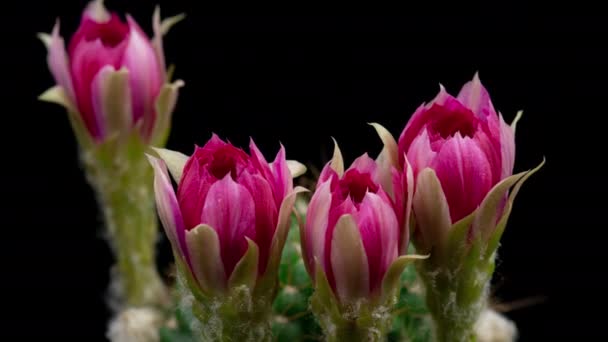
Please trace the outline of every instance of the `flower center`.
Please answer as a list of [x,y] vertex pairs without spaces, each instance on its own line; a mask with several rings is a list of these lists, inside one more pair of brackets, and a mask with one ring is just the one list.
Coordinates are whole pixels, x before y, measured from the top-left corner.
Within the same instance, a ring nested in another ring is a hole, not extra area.
[[445,139],[454,136],[457,132],[463,137],[467,136],[472,138],[476,132],[478,120],[473,112],[465,108],[454,109],[444,108],[445,107],[434,105],[429,111],[437,110],[437,113],[429,116],[434,117],[438,118],[430,123],[431,129]]
[[230,145],[225,145],[217,150],[213,155],[213,159],[209,165],[209,170],[214,177],[218,179],[223,179],[229,172],[233,179],[236,179],[239,172],[243,165],[246,164],[247,156],[244,152]]
[[367,191],[374,193],[376,193],[378,189],[378,185],[374,183],[369,173],[360,173],[357,169],[353,169],[346,172],[344,176],[340,182],[340,189],[342,194],[345,199],[350,196],[354,203],[361,203]]
[[129,33],[129,27],[125,23],[124,24],[116,14],[112,14],[111,18],[106,22],[99,23],[89,19],[86,24],[89,25],[85,31],[85,39],[88,41],[93,41],[97,39],[100,39],[103,45],[109,47],[114,47],[121,43]]

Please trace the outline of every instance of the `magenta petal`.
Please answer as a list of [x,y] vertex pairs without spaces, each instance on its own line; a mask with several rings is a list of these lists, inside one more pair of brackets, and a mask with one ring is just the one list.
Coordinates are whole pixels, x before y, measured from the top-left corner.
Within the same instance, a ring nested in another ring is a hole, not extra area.
[[266,180],[259,175],[252,175],[248,172],[243,172],[239,178],[238,183],[245,187],[249,191],[253,198],[255,205],[255,223],[256,237],[255,241],[259,249],[259,265],[258,270],[260,274],[264,274],[268,261],[269,253],[276,226],[278,211],[277,207],[275,203],[271,187]]
[[273,174],[273,184],[275,200],[278,209],[286,195],[292,191],[293,187],[293,180],[286,161],[286,156],[284,147],[281,145],[280,149],[276,156],[274,161],[269,165]]
[[399,227],[397,218],[390,204],[375,194],[371,193],[367,193],[361,204],[357,222],[367,257],[369,266],[370,288],[371,292],[378,290],[389,266],[398,257]]
[[94,41],[83,41],[75,47],[73,54],[71,56],[71,72],[73,76],[73,84],[78,108],[85,124],[94,137],[100,138],[104,136],[101,123],[102,118],[95,116],[92,100],[92,84],[93,80],[100,70],[105,66],[112,66],[116,70],[120,69],[120,61],[124,52],[125,42],[113,48],[105,47],[99,39]]
[[255,219],[255,210],[254,199],[248,190],[244,186],[237,184],[228,173],[223,179],[216,182],[210,187],[202,210],[201,219],[201,223],[207,224],[215,229],[219,236],[222,259],[227,276],[229,278],[236,264],[245,253],[248,246],[245,237],[256,240]]
[[228,144],[220,138],[216,133],[212,133],[212,136],[208,141],[203,147],[199,147],[195,148],[202,151],[198,153],[204,152],[203,156],[204,155],[211,154],[220,148],[225,146]]
[[410,119],[401,134],[398,141],[399,153],[399,163],[403,164],[403,154],[407,152],[410,148],[410,146],[414,140],[420,133],[423,128],[428,124],[430,116],[429,110],[435,105],[443,105],[449,101],[455,100],[452,96],[447,93],[443,87],[440,87],[440,90],[437,96],[428,104],[423,104],[417,108],[415,112]]
[[123,58],[122,65],[126,66],[129,71],[129,78],[132,95],[133,118],[133,122],[137,123],[140,118],[144,118],[144,127],[142,127],[145,136],[148,136],[153,127],[155,119],[155,100],[159,93],[162,83],[162,75],[156,53],[149,40],[135,21],[129,16],[127,19],[130,31],[128,41]]
[[377,173],[377,165],[375,161],[365,152],[363,155],[354,160],[348,170],[356,169],[361,173],[369,173],[376,182],[379,181]]
[[[502,166],[500,146],[500,136],[498,130],[495,135],[491,133],[486,130],[480,130],[475,135],[473,139],[481,149],[488,160],[490,164],[492,173],[492,184],[496,184],[501,180]],[[482,126],[486,125],[482,122]]]
[[476,114],[479,118],[483,119],[492,117],[496,117],[496,112],[494,108],[489,94],[485,87],[482,84],[477,74],[475,74],[474,78],[463,86],[457,98],[462,104]]
[[303,249],[304,260],[307,264],[308,270],[315,270],[315,258],[321,262],[325,259],[324,253],[326,232],[328,227],[329,213],[332,199],[330,186],[330,182],[323,182],[318,184],[317,189],[312,197],[307,210],[302,243]]
[[347,197],[346,200],[341,203],[335,203],[335,196],[332,196],[332,201],[328,219],[328,224],[324,239],[324,249],[326,253],[324,253],[324,266],[329,282],[332,287],[335,287],[335,281],[331,265],[331,255],[327,251],[331,251],[331,244],[333,240],[333,234],[336,224],[340,217],[347,214],[351,214],[356,220],[357,210],[350,197]]
[[485,155],[474,141],[467,137],[462,138],[458,132],[455,136],[447,140],[443,147],[434,160],[431,166],[435,171],[440,182],[448,203],[452,222],[453,223],[473,212],[481,202],[492,186],[492,172],[491,167]]
[[209,188],[215,179],[210,176],[206,169],[200,167],[197,161],[191,157],[186,164],[177,192],[177,196],[179,200],[180,207],[184,216],[184,221],[187,229],[192,229],[201,223],[201,213]]
[[327,163],[326,164],[320,174],[318,181],[319,183],[323,182],[330,181],[331,185],[331,191],[333,191],[338,187],[339,183],[339,178],[340,178],[338,174],[331,166],[331,161]]
[[186,234],[183,217],[168,174],[165,162],[155,157],[147,156],[154,170],[154,187],[157,210],[166,234],[169,239],[174,250],[179,251],[189,266],[191,266],[189,253],[187,247],[185,234]]
[[[431,164],[437,153],[431,147],[427,130],[423,129],[420,135],[415,138],[412,143],[407,153],[407,157],[410,163],[413,170],[413,174],[416,175],[423,169]],[[401,161],[405,158],[401,157]]]
[[60,26],[58,21],[52,30],[51,42],[48,49],[48,55],[47,62],[50,70],[57,84],[62,87],[74,105],[76,105],[76,100],[69,67],[69,63],[65,48],[64,40],[59,34],[59,30]]
[[[273,181],[274,176],[271,170],[270,166],[261,152],[258,148],[253,139],[250,139],[249,150],[250,148],[250,156],[252,164],[261,172],[262,176],[270,182],[274,182]],[[275,193],[274,188],[273,184],[273,193]]]

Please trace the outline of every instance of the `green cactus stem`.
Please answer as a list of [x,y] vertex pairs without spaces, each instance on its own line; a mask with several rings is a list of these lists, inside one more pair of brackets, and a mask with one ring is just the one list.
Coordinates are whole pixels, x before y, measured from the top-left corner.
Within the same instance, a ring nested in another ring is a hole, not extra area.
[[158,228],[156,214],[154,207],[153,172],[144,156],[144,147],[138,135],[134,134],[125,141],[119,142],[113,140],[82,150],[81,158],[86,170],[87,179],[94,189],[104,216],[106,237],[116,260],[116,266],[112,269],[111,304],[114,309],[137,306],[166,307],[169,302],[169,297],[165,286],[156,268],[155,255]]

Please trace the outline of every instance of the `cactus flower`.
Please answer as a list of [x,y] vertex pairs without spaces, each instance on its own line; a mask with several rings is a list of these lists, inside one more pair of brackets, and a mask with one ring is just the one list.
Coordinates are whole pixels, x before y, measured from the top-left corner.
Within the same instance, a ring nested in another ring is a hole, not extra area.
[[150,40],[135,20],[127,14],[126,22],[122,21],[116,13],[110,13],[105,9],[101,0],[91,2],[84,11],[78,28],[71,38],[66,52],[63,39],[59,34],[59,22],[55,25],[51,35],[40,35],[48,47],[48,66],[58,86],[42,95],[42,99],[63,104],[76,117],[72,119],[78,134],[85,134],[95,143],[105,142],[109,139],[136,129],[143,140],[147,143],[159,144],[166,136],[171,115],[181,81],[168,85],[161,39],[163,28],[165,32],[170,25],[163,26],[160,22],[158,9],[154,16],[155,38]]
[[[237,314],[226,318],[218,313],[210,313],[199,317],[203,326],[216,325],[218,316],[223,323],[223,329],[213,329],[213,339],[236,338],[235,334],[262,333],[262,335],[239,335],[265,340],[269,333],[268,315],[276,292],[277,276],[281,253],[287,236],[296,195],[302,188],[293,188],[292,173],[285,157],[285,150],[282,146],[274,161],[269,164],[251,139],[249,154],[214,135],[203,147],[197,147],[191,157],[170,150],[156,149],[161,159],[149,156],[155,172],[155,192],[159,215],[183,273],[192,292],[204,308],[210,302],[217,300],[219,305],[231,307],[221,312]],[[173,190],[166,166],[178,183],[177,191]],[[250,324],[250,329],[237,329],[231,326],[238,324]]]
[[47,48],[47,63],[56,84],[40,96],[40,100],[60,104],[65,108],[79,147],[80,157],[88,181],[95,191],[100,208],[104,215],[105,235],[116,259],[116,265],[111,273],[110,307],[122,309],[126,306],[147,306],[155,309],[169,304],[168,292],[156,268],[155,251],[158,230],[152,185],[153,174],[144,154],[148,144],[163,146],[169,134],[171,114],[176,103],[178,90],[182,85],[181,81],[169,82],[170,77],[165,70],[162,37],[180,19],[180,15],[160,21],[160,8],[156,8],[152,19],[154,38],[150,40],[134,19],[127,15],[125,22],[116,14],[107,11],[102,0],[89,2],[82,15],[79,27],[69,40],[67,49],[61,36],[58,20],[51,33],[38,35]]
[[474,79],[464,85],[456,99],[448,94],[443,87],[433,101],[418,108],[404,129],[399,139],[399,154],[402,159],[406,154],[415,174],[428,167],[434,170],[440,182],[448,204],[451,222],[456,222],[471,213],[477,208],[493,186],[502,180],[512,175],[515,155],[514,129],[506,124],[502,116],[497,114],[487,91],[476,74]]
[[[313,301],[313,308],[329,340],[341,340],[353,333],[366,340],[379,340],[390,321],[390,309],[395,299],[394,294],[398,277],[411,256],[399,257],[399,242],[403,227],[399,218],[401,212],[381,185],[381,173],[376,162],[366,154],[356,159],[345,172],[341,155],[336,143],[333,160],[323,168],[315,192],[308,207],[305,224],[301,227],[301,240],[304,261],[311,276],[315,278],[317,299]],[[328,306],[335,305],[344,316],[338,318],[329,314]],[[354,325],[357,332],[351,330]]]
[[507,125],[502,116],[495,111],[488,92],[476,74],[472,81],[465,84],[457,97],[450,96],[443,87],[433,101],[418,108],[399,137],[398,147],[389,132],[378,130],[386,149],[392,151],[392,162],[396,165],[410,165],[413,172],[415,188],[413,199],[413,214],[415,223],[413,241],[418,252],[431,254],[429,258],[420,264],[419,272],[427,288],[427,304],[436,323],[436,336],[439,341],[469,341],[473,335],[473,327],[486,303],[489,283],[494,270],[496,250],[505,227],[516,195],[526,179],[538,170],[543,164],[532,170],[513,175],[515,155],[515,126],[521,112],[511,125]]
[[[252,139],[250,145],[251,154],[221,140],[216,134],[202,147],[197,147],[190,158],[182,157],[181,169],[172,173],[178,182],[178,190],[174,192],[161,160],[151,157],[155,172],[155,190],[159,213],[167,234],[176,249],[183,258],[204,293],[221,293],[228,289],[230,279],[239,263],[248,252],[255,250],[255,263],[248,266],[256,268],[256,274],[265,274],[271,257],[279,258],[272,246],[284,231],[295,199],[292,178],[285,156],[285,151],[282,146],[274,162],[268,164]],[[181,154],[160,150],[160,156]]]

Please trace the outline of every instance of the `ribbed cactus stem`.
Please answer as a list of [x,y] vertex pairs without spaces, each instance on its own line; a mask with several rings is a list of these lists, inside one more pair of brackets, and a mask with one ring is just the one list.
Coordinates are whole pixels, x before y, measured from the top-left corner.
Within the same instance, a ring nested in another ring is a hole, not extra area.
[[189,313],[194,319],[191,323],[190,329],[194,341],[218,341],[249,342],[260,341],[264,342],[272,340],[271,317],[271,311],[267,303],[257,302],[265,299],[257,299],[246,286],[235,287],[228,295],[212,297],[195,297],[185,284],[184,276],[180,273],[177,280],[182,284],[177,287],[181,292],[180,297],[180,310]]
[[154,195],[152,185],[152,170],[146,160],[142,148],[137,147],[118,151],[107,151],[102,148],[82,151],[82,157],[86,170],[87,178],[97,194],[99,204],[104,216],[105,234],[114,254],[116,265],[112,270],[111,305],[114,309],[119,310],[125,307],[139,307],[143,306],[166,307],[169,301],[168,293],[157,271],[155,259],[155,251],[158,227],[154,205]]
[[476,341],[474,327],[487,303],[489,284],[494,268],[494,257],[482,262],[469,263],[458,269],[437,266],[432,257],[419,268],[421,277],[426,285],[426,302],[435,323],[435,337],[438,342],[467,342]]

